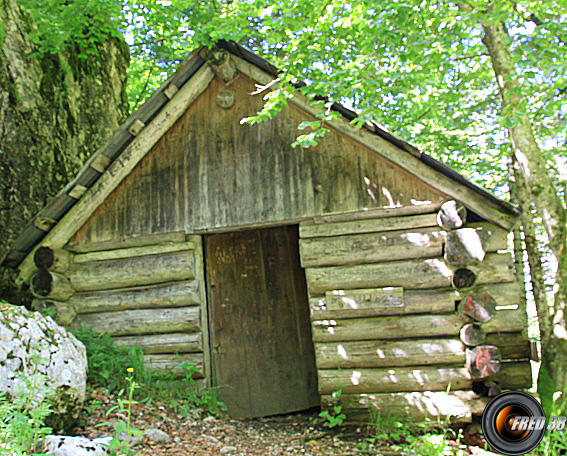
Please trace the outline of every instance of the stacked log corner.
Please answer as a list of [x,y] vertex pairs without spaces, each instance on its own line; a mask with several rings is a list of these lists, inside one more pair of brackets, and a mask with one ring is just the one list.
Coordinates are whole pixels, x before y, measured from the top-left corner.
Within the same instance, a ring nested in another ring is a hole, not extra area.
[[[527,316],[520,304],[519,290],[515,283],[511,256],[507,253],[506,230],[489,223],[466,223],[466,208],[459,203],[449,202],[426,213],[418,205],[415,215],[408,214],[405,207],[402,216],[396,216],[394,211],[387,217],[370,218],[354,214],[350,220],[323,217],[300,225],[300,255],[307,279],[320,394],[323,406],[332,406],[340,402],[349,421],[368,420],[370,413],[385,414],[413,422],[451,415],[451,420],[465,422],[482,413],[489,398],[476,393],[478,377],[505,390],[531,387],[530,346],[525,334]],[[500,363],[490,363],[480,372],[470,368],[473,358],[497,353]],[[463,296],[474,295],[482,309],[468,309],[473,318],[464,312]],[[463,333],[481,343],[474,353],[461,339]]]
[[206,325],[203,263],[200,236],[193,236],[186,242],[184,234],[173,241],[156,239],[151,243],[140,240],[141,247],[106,245],[81,245],[78,252],[42,247],[36,251],[34,261],[38,270],[31,280],[31,289],[36,298],[32,304],[36,310],[49,310],[59,324],[72,329],[83,326],[111,335],[118,346],[137,346],[143,351],[146,368],[163,369],[181,373],[183,364],[194,363],[197,368],[195,378],[205,378],[209,363],[203,340],[208,338]]

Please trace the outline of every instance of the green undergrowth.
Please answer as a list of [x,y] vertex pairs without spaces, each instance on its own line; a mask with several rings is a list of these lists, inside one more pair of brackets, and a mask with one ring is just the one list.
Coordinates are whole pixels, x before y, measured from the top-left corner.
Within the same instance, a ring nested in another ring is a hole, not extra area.
[[89,384],[111,394],[117,394],[128,389],[131,381],[135,382],[137,386],[133,396],[137,401],[150,405],[155,402],[159,402],[171,407],[181,414],[185,414],[195,407],[202,408],[212,415],[217,415],[224,410],[224,405],[219,401],[216,389],[206,388],[201,388],[195,380],[196,367],[193,363],[183,364],[181,372],[148,369],[144,363],[143,354],[139,348],[118,346],[108,334],[98,333],[88,328],[82,327],[72,332],[86,347],[89,370],[87,379]]

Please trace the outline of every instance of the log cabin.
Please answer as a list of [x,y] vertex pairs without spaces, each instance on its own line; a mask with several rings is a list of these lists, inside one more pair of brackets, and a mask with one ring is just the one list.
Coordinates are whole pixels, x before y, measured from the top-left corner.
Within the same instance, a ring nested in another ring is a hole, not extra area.
[[271,121],[250,125],[240,121],[262,110],[264,92],[277,86],[277,68],[233,42],[219,41],[213,49],[198,48],[90,159],[79,173],[25,228],[1,264],[19,270],[19,284],[31,287],[35,308],[53,308],[58,322],[71,329],[86,326],[110,334],[119,345],[141,347],[148,367],[178,371],[183,363],[195,363],[203,383],[218,388],[230,414],[241,417],[260,417],[341,403],[349,421],[365,420],[371,412],[413,421],[449,416],[464,423],[482,412],[490,394],[500,390],[529,388],[532,384],[526,310],[523,306],[506,237],[518,218],[518,209],[475,185],[451,169],[371,123],[355,128],[356,114],[335,102],[338,118],[325,122],[329,131],[314,148],[292,148],[301,121],[321,119],[322,111],[298,92]]

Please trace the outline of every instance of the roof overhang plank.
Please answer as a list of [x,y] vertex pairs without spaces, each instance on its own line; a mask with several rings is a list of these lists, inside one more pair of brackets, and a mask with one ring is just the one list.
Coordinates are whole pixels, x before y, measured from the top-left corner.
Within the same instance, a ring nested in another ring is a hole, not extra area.
[[[517,219],[514,215],[503,212],[495,203],[469,187],[460,183],[427,165],[418,157],[399,148],[390,142],[377,135],[362,128],[358,128],[344,118],[339,118],[331,121],[325,121],[326,125],[347,136],[358,143],[368,148],[403,168],[420,179],[451,198],[462,202],[479,215],[509,230],[513,227]],[[238,70],[242,73],[263,86],[273,83],[275,78],[254,65],[236,56],[231,56]],[[288,101],[316,118],[322,118],[324,114],[322,110],[312,105],[307,98],[297,93]],[[278,84],[272,84],[274,88]],[[479,186],[478,190],[482,190]]]
[[17,282],[21,284],[29,280],[35,268],[33,257],[35,250],[41,246],[48,246],[52,248],[60,248],[64,246],[80,227],[84,225],[93,213],[151,149],[157,142],[175,123],[188,108],[209,85],[215,74],[209,65],[203,65],[192,77],[175,95],[171,100],[122,152],[118,158],[109,165],[105,173],[88,189],[77,203],[72,207],[35,248],[31,251],[20,265]]

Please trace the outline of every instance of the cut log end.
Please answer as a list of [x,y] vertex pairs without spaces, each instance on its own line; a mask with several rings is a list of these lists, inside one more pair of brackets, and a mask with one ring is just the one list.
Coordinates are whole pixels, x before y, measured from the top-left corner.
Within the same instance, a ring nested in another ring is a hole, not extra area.
[[455,229],[463,227],[466,222],[467,212],[465,206],[455,201],[448,201],[442,205],[438,213],[437,220],[438,225],[447,230]]
[[34,262],[36,266],[40,269],[48,270],[54,263],[55,259],[54,251],[51,248],[43,246],[37,249],[34,255]]
[[469,371],[474,379],[480,379],[485,378],[500,371],[501,364],[500,357],[500,353],[498,347],[485,345],[475,347],[472,349],[466,351],[466,363]]
[[455,288],[460,289],[465,289],[469,288],[473,286],[476,280],[476,276],[474,272],[468,269],[464,268],[460,268],[456,270],[453,276],[452,283]]
[[53,288],[53,284],[52,275],[48,271],[44,270],[40,270],[34,275],[32,279],[31,284],[32,293],[40,297],[47,297],[51,292]]
[[479,294],[471,293],[472,294],[467,294],[463,302],[462,312],[475,320],[481,322],[487,322],[491,320],[496,311],[496,301],[490,294],[486,293]]
[[460,338],[463,343],[468,346],[474,346],[479,345],[483,343],[486,337],[486,333],[479,325],[471,324],[467,324],[461,329],[460,334]]

